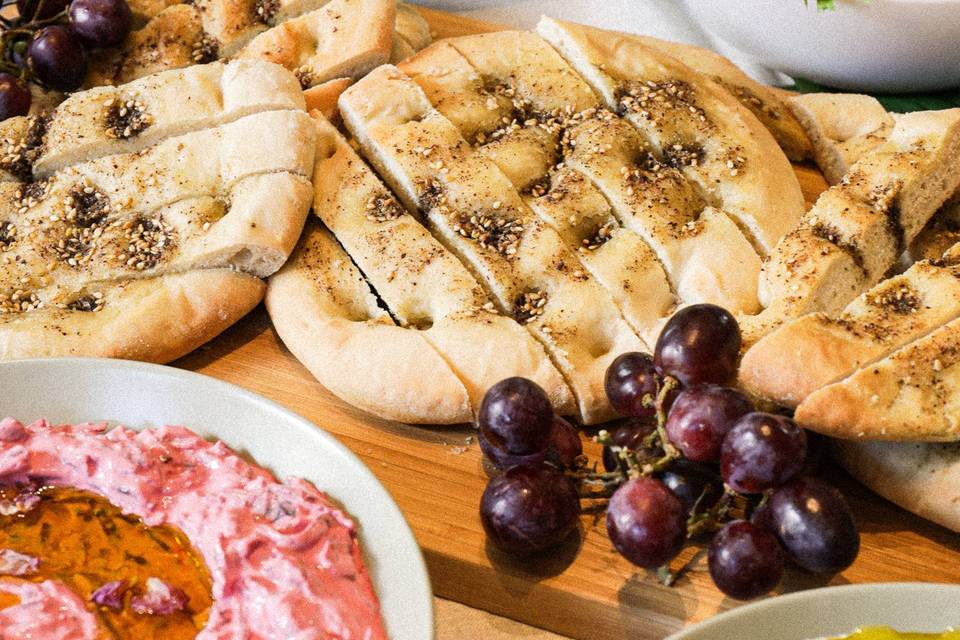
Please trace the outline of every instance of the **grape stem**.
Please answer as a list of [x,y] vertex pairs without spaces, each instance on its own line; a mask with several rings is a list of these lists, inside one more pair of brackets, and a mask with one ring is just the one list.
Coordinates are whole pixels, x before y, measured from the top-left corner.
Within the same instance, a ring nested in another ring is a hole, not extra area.
[[657,574],[658,578],[663,585],[671,588],[679,578],[691,570],[695,566],[700,563],[707,552],[707,548],[702,548],[695,553],[689,560],[676,571],[672,571],[668,565],[663,565],[657,569]]

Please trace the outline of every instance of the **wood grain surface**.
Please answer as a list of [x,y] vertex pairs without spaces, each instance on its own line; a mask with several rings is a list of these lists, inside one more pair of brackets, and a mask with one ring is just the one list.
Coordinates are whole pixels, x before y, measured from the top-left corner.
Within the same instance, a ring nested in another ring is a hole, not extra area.
[[[635,568],[613,551],[600,522],[584,515],[580,535],[548,556],[522,562],[509,559],[487,545],[478,516],[478,503],[487,479],[472,427],[424,428],[378,420],[339,401],[315,381],[279,341],[262,306],[217,339],[173,364],[226,380],[273,399],[330,432],[361,457],[396,499],[424,551],[436,595],[576,638],[658,640],[686,625],[737,605],[714,588],[703,565],[684,576],[674,588],[662,587],[651,573]],[[853,566],[826,584],[916,580],[939,582],[960,582],[960,536],[923,521],[874,496],[828,464],[827,476],[842,487],[855,510],[863,534],[861,555]],[[438,37],[490,30],[493,26],[434,11],[423,10]],[[826,185],[819,174],[809,167],[796,167],[807,201],[813,201]],[[780,592],[823,585],[826,581],[789,570]],[[694,553],[691,547],[677,560],[683,562]],[[286,445],[294,449],[298,443],[293,439]]]

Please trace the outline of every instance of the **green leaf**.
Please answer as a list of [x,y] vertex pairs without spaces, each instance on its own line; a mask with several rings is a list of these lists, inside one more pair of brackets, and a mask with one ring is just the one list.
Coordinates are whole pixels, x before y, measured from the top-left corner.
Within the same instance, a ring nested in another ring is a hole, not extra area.
[[[960,107],[960,89],[954,89],[945,91],[929,93],[897,94],[871,94],[889,111],[901,113],[922,110],[936,110]],[[827,87],[805,79],[796,79],[791,89],[800,93],[823,92],[844,92],[844,91]]]

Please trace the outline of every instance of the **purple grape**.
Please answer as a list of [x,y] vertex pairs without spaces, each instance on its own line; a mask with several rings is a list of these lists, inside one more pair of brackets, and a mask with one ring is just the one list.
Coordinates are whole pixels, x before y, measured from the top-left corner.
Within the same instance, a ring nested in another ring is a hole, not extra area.
[[123,42],[130,30],[134,18],[126,0],[72,0],[68,13],[71,27],[84,43],[91,47],[110,47],[118,45]]
[[745,395],[734,389],[712,385],[703,385],[689,388],[680,392],[670,410],[665,426],[668,438],[688,459],[701,462],[712,462],[719,459],[721,446],[727,433],[740,418],[754,409]]
[[653,569],[668,562],[679,553],[684,543],[686,532],[686,520],[683,508],[678,498],[661,482],[646,476],[629,480],[620,486],[610,499],[607,511],[606,524],[609,537],[617,551],[631,562],[644,568]]
[[609,366],[605,375],[605,391],[608,399],[615,410],[624,415],[645,418],[653,418],[656,414],[655,405],[646,406],[644,402],[646,396],[655,401],[658,391],[658,376],[654,367],[652,358],[646,354],[638,352],[628,352],[617,357]]
[[522,465],[537,466],[549,463],[559,468],[574,468],[583,451],[582,444],[579,433],[575,427],[561,417],[555,416],[548,441],[544,449],[530,454],[513,454],[501,447],[490,442],[484,435],[483,431],[478,432],[478,441],[482,451],[496,468],[503,470]]
[[726,435],[721,448],[721,470],[724,481],[735,490],[741,493],[758,493],[780,486],[799,474],[803,467],[806,454],[806,439],[804,431],[792,420],[778,415],[756,412],[743,416]]
[[29,20],[45,20],[54,17],[66,8],[68,0],[17,0],[16,4],[18,9],[19,15],[25,17]]
[[844,570],[853,563],[859,551],[860,541],[859,533],[851,511],[842,494],[835,487],[814,478],[804,477],[796,480],[778,489],[772,494],[764,511],[758,518],[759,522],[768,526],[777,536],[792,560],[810,572],[830,574]]
[[674,493],[680,501],[686,514],[692,514],[696,505],[697,512],[701,513],[715,505],[723,493],[721,480],[718,474],[704,465],[682,459],[674,461],[669,469],[660,473],[658,477],[663,484]]
[[775,536],[763,529],[743,520],[736,520],[726,524],[715,536],[708,548],[708,567],[714,582],[721,591],[730,597],[745,600],[767,593],[779,583],[783,573],[783,559],[782,552]]
[[31,104],[31,94],[28,87],[16,77],[8,73],[0,73],[0,121],[11,117],[27,115]]
[[[656,430],[656,426],[645,419],[631,418],[620,423],[609,432],[610,438],[615,445],[635,452],[639,452],[642,457],[649,458],[659,457],[663,455],[663,451],[659,448],[653,449],[644,449],[642,445],[644,439]],[[606,471],[612,471],[620,467],[617,458],[609,446],[604,446],[602,453],[602,462]]]
[[660,373],[674,377],[685,386],[708,383],[723,384],[729,381],[736,372],[741,344],[740,329],[734,317],[726,310],[711,304],[697,304],[683,308],[671,317],[660,334],[655,349],[654,361],[657,369]]
[[563,542],[577,526],[580,510],[580,503],[576,488],[572,480],[560,474],[541,467],[520,466],[512,468],[490,480],[481,499],[480,513],[483,526],[490,540],[502,550],[516,554],[525,554],[544,550]]
[[71,91],[79,88],[85,77],[87,69],[87,53],[78,37],[67,27],[60,25],[53,25],[42,28],[36,32],[28,48],[28,65],[38,80],[51,88],[62,91]]
[[479,427],[488,441],[513,454],[528,454],[540,451],[544,448],[551,431],[553,419],[553,412],[550,401],[545,392],[535,383],[522,377],[512,377],[500,381],[488,390],[483,399],[479,410],[478,419]]

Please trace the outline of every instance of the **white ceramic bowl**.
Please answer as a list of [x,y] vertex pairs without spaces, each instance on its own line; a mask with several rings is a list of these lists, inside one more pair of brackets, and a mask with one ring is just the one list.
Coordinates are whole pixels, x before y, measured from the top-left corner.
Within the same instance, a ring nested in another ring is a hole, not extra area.
[[803,640],[828,637],[842,637],[861,627],[886,625],[903,632],[939,633],[952,627],[960,629],[960,585],[917,583],[882,583],[821,588],[770,598],[740,607],[671,636],[666,640]]
[[277,404],[235,386],[198,374],[164,366],[117,360],[73,358],[0,362],[0,414],[27,422],[43,417],[53,422],[107,421],[136,429],[167,424],[185,425],[204,437],[221,440],[282,478],[294,476],[309,480],[339,503],[359,522],[362,548],[380,600],[389,637],[394,640],[430,640],[434,637],[432,594],[422,555],[410,529],[392,498],[362,462],[329,434]]
[[756,57],[761,63],[791,75],[810,79],[829,86],[862,91],[885,92],[929,91],[960,86],[960,0],[837,0],[837,10],[818,11],[814,0],[805,7],[803,0],[685,0],[688,12],[701,26],[730,44]]

